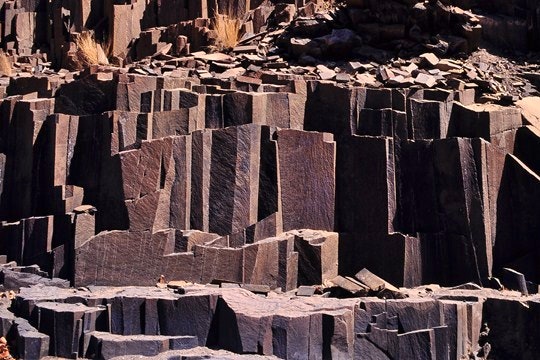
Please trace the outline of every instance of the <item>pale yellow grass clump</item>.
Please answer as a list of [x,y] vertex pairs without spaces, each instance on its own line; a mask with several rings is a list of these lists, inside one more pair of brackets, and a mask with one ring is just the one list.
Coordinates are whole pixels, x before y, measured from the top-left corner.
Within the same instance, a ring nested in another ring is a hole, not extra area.
[[336,6],[336,1],[334,0],[322,0],[322,2],[317,2],[317,10],[321,12],[327,13],[334,9]]
[[82,32],[77,38],[75,42],[77,49],[77,57],[79,64],[83,67],[87,67],[91,65],[108,64],[107,56],[104,50],[110,48],[109,44],[103,45],[96,41],[92,33],[88,32]]
[[6,54],[2,51],[0,51],[0,73],[1,75],[10,76],[12,73],[12,65],[10,60],[7,54]]
[[229,16],[216,13],[212,21],[213,27],[216,34],[215,47],[220,51],[233,48],[237,45],[240,37],[241,25],[242,25],[240,20],[234,17]]

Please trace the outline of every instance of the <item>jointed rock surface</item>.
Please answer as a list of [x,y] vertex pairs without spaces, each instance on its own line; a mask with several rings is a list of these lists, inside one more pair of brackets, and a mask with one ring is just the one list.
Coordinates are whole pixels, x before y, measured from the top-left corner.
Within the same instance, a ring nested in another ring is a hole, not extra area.
[[[465,1],[347,0],[342,3],[290,1],[68,0],[7,0],[0,3],[0,74],[0,238],[0,284],[0,338],[0,358],[193,359],[197,358],[338,359],[536,359],[540,356],[538,243],[540,207],[540,113],[538,49],[540,42],[539,1]],[[227,46],[217,22],[225,19],[241,28],[234,46]]]

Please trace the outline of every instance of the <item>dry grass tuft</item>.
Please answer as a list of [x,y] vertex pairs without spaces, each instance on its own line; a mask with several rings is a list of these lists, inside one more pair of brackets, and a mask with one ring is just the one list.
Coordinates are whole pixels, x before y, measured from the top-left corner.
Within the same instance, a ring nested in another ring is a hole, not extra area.
[[336,8],[338,5],[342,4],[341,1],[335,0],[324,0],[320,1],[317,1],[316,10],[318,12],[328,13]]
[[99,63],[98,54],[98,50],[97,43],[92,34],[88,32],[82,32],[77,38],[75,42],[77,48],[77,52],[78,58],[81,63],[81,65],[86,66],[95,65]]
[[216,13],[212,21],[213,28],[216,34],[216,39],[214,44],[218,51],[221,51],[234,48],[237,44],[240,38],[241,33],[241,21],[235,17]]
[[79,63],[82,67],[87,67],[91,65],[108,64],[107,54],[104,49],[110,49],[110,43],[103,45],[96,41],[92,33],[88,32],[82,32],[77,38],[75,42],[77,49],[77,59]]
[[10,76],[12,73],[12,66],[11,61],[8,56],[7,54],[6,54],[2,51],[0,51],[0,73],[1,75]]

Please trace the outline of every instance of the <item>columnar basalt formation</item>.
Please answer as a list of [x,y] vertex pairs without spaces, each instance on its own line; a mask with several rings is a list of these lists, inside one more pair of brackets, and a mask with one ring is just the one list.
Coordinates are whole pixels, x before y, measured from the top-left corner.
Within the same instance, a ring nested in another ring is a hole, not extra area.
[[[459,359],[470,354],[472,348],[481,348],[480,353],[491,351],[497,357],[512,356],[518,351],[526,358],[533,358],[538,350],[525,344],[539,335],[527,319],[537,317],[535,300],[528,299],[525,307],[520,293],[482,289],[471,283],[459,288],[449,289],[423,287],[408,291],[406,299],[388,300],[371,297],[344,299],[277,294],[264,298],[238,287],[215,288],[201,285],[174,286],[176,292],[181,289],[181,295],[166,289],[142,287],[92,287],[73,290],[51,286],[23,288],[11,307],[16,316],[4,308],[0,314],[3,335],[14,336],[18,339],[17,348],[24,358],[36,358],[49,352],[52,356],[121,359],[141,354],[156,359],[166,359],[176,355],[213,355],[220,358],[243,358],[253,358],[255,354],[272,358],[384,358]],[[511,334],[501,330],[509,317],[513,317]],[[527,327],[527,340],[516,336]],[[484,321],[492,323],[494,327],[488,327]]]
[[[0,302],[0,332],[14,355],[28,360],[45,357],[125,359],[138,355],[159,359],[181,357],[321,359],[537,359],[539,333],[536,325],[539,280],[537,235],[540,227],[540,101],[537,56],[540,4],[536,1],[347,1],[336,6],[322,2],[212,1],[7,1],[0,7],[0,55],[11,67],[0,80],[0,279],[6,299]],[[220,49],[217,11],[239,20],[241,34],[233,47]],[[91,31],[98,60],[90,67],[80,61],[83,51],[80,40]],[[496,55],[497,51],[509,51],[509,59]]]

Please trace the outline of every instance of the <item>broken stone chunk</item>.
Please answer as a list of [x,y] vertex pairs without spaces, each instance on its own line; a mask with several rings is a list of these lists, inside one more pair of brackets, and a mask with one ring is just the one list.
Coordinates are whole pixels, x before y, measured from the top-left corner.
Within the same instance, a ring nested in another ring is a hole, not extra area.
[[377,294],[378,297],[384,298],[388,298],[401,299],[407,297],[397,288],[383,279],[370,272],[369,270],[364,268],[354,276],[358,281],[363,284],[368,288],[370,292]]
[[502,283],[507,289],[519,291],[524,295],[528,295],[529,294],[526,281],[525,276],[521,273],[509,268],[503,268],[503,274]]
[[87,213],[89,214],[93,214],[98,211],[97,210],[94,206],[90,205],[82,205],[75,207],[73,210],[74,213],[79,214]]
[[354,297],[367,296],[369,288],[364,285],[350,278],[343,277],[338,275],[334,278],[330,280],[328,284],[331,292],[333,296],[338,297]]
[[311,286],[299,286],[296,292],[297,297],[298,296],[307,296],[305,297],[313,296],[315,293],[315,287]]
[[443,59],[436,64],[436,68],[442,71],[453,71],[453,70],[462,72],[463,69],[461,65],[451,60],[445,59]]
[[270,287],[267,285],[246,284],[245,284],[241,284],[241,288],[252,292],[256,294],[267,295],[270,291]]
[[431,53],[425,53],[419,56],[421,57],[422,62],[425,66],[434,67],[438,64],[440,60],[439,59],[435,54]]
[[425,74],[420,72],[414,80],[417,84],[430,88],[434,86],[437,82],[436,78],[434,76]]
[[336,72],[323,65],[317,65],[317,69],[319,76],[322,80],[328,80],[332,79],[336,76]]

